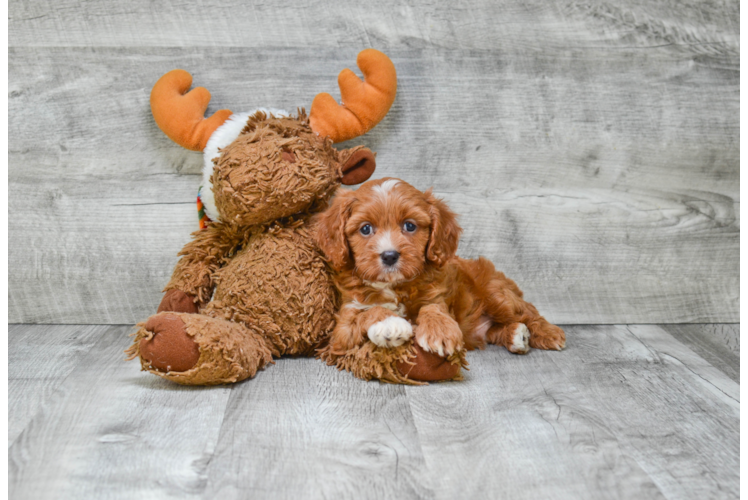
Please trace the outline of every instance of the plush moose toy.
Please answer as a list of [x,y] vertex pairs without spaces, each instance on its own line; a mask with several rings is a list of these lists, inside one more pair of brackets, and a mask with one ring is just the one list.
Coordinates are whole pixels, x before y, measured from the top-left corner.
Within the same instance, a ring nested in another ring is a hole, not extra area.
[[[198,196],[201,228],[183,249],[156,315],[139,324],[127,359],[140,358],[142,369],[180,384],[206,385],[236,382],[250,377],[280,355],[316,355],[362,378],[414,384],[414,379],[433,380],[458,377],[459,365],[420,351],[411,342],[394,349],[381,348],[369,342],[342,356],[325,356],[326,341],[333,327],[338,298],[326,262],[314,242],[309,219],[324,207],[340,183],[351,185],[365,181],[375,170],[375,155],[363,146],[337,151],[332,145],[364,134],[384,118],[394,101],[397,85],[395,67],[385,54],[369,48],[358,55],[357,63],[364,76],[363,82],[346,68],[338,77],[344,106],[338,105],[329,94],[320,94],[314,99],[309,117],[302,108],[295,117],[281,111],[264,109],[238,115],[223,109],[206,119],[204,115],[211,93],[200,87],[188,92],[192,82],[190,74],[180,69],[169,72],[156,83],[151,94],[151,106],[155,122],[167,136],[183,147],[204,153],[203,184]],[[411,376],[403,376],[403,366]]]

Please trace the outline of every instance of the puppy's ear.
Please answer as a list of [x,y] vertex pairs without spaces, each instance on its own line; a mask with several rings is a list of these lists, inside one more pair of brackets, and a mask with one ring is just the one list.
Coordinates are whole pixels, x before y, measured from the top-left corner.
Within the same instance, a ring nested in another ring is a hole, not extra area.
[[330,206],[324,211],[316,216],[313,223],[314,227],[315,241],[334,269],[340,271],[351,262],[350,250],[345,232],[345,228],[351,211],[351,207],[355,200],[355,191],[339,188]]
[[456,215],[443,201],[434,197],[430,188],[424,195],[429,206],[429,211],[431,219],[430,234],[426,249],[426,259],[438,266],[442,266],[450,259],[455,256],[457,249],[462,229],[458,224],[456,219]]

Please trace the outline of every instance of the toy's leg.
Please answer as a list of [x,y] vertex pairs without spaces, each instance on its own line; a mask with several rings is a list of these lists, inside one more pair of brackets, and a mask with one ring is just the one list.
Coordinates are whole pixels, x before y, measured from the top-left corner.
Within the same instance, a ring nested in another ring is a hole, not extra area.
[[448,359],[426,352],[414,342],[410,341],[397,347],[380,347],[370,341],[366,341],[342,353],[333,349],[328,345],[319,351],[319,357],[328,364],[336,366],[340,369],[349,371],[355,376],[364,380],[377,379],[386,382],[418,385],[423,382],[457,379],[461,378],[460,368],[467,365],[464,355],[465,351],[461,350]]
[[424,351],[416,342],[413,345],[415,357],[397,364],[398,371],[408,378],[416,381],[429,382],[459,379],[461,368],[464,363],[458,362],[452,362],[446,358],[442,357],[435,353]]
[[259,333],[241,324],[197,314],[162,312],[151,317],[144,323],[139,323],[133,344],[128,350],[131,360],[139,355],[142,369],[178,383],[189,385],[210,385],[235,382],[254,376],[257,371],[272,361],[272,353]]

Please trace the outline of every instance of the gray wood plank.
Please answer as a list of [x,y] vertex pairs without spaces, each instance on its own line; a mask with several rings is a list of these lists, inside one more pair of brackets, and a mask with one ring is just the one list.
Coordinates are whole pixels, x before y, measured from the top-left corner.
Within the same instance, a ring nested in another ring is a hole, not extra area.
[[[739,385],[661,327],[645,325],[567,326],[568,348],[561,352],[534,351],[519,357],[495,347],[469,354],[470,368],[464,381],[408,387],[361,381],[313,359],[281,359],[251,380],[230,387],[184,388],[138,371],[138,364],[122,362],[128,327],[90,327],[96,338],[88,351],[78,350],[78,361],[64,381],[47,379],[50,389],[9,450],[9,491],[12,498],[302,498],[641,498],[736,498],[739,491]],[[70,359],[69,350],[49,348],[67,343],[77,327],[13,325],[9,343],[11,387],[34,366],[58,371]],[[8,422],[12,428],[26,415],[11,411]],[[716,325],[701,325],[707,333]]]
[[470,356],[471,370],[466,382],[406,388],[428,468],[430,481],[439,497],[562,498],[736,498],[739,493],[739,386],[659,327],[653,326],[567,326],[567,350],[560,352],[532,351],[527,357],[518,357],[496,347]]
[[[12,498],[42,499],[47,498],[183,498],[193,496],[204,487],[207,462],[215,446],[229,394],[229,388],[186,388],[140,372],[137,363],[125,363],[123,351],[129,343],[127,335],[133,328],[128,326],[111,326],[102,331],[91,349],[81,357],[80,362],[51,396],[43,401],[38,411],[9,448],[9,493]],[[43,351],[28,357],[28,364],[43,364],[53,358]],[[24,350],[22,346],[11,345],[11,351]],[[58,327],[58,333],[66,333]]]
[[740,373],[740,324],[689,325],[674,324],[660,326],[696,353],[733,380],[739,383]]
[[80,362],[82,357],[94,346],[100,335],[109,328],[105,326],[59,325],[9,325],[8,334],[8,344],[10,348],[8,354],[8,445],[12,444],[36,413],[44,401],[52,397],[57,388],[64,383],[68,375]]
[[313,47],[412,46],[435,46],[474,48],[490,48],[515,43],[535,49],[624,42],[629,45],[646,47],[664,43],[711,55],[726,51],[739,52],[739,5],[737,1],[709,2],[688,2],[628,0],[624,2],[546,2],[539,0],[458,2],[445,6],[424,2],[386,0],[381,2],[308,0],[302,3],[282,0],[270,4],[256,2],[238,4],[209,0],[193,6],[164,2],[130,1],[125,5],[111,1],[80,3],[73,0],[34,0],[9,3],[9,42],[11,46],[176,46]]
[[[748,488],[748,433],[742,431],[740,434],[740,491],[746,491],[746,488]],[[741,424],[743,420],[741,417]]]
[[231,395],[215,454],[210,461],[205,498],[239,499],[244,498],[434,498],[437,492],[421,480],[424,464],[419,436],[414,425],[404,386],[364,382],[313,359],[282,359],[248,383],[236,386]]
[[[378,176],[397,176],[423,188],[432,186],[462,213],[466,234],[460,250],[466,255],[484,254],[517,281],[548,318],[559,323],[674,322],[733,322],[738,320],[739,150],[739,71],[734,57],[698,56],[695,48],[676,44],[644,50],[619,45],[614,47],[548,47],[540,51],[510,42],[491,49],[400,47],[389,51],[399,71],[399,94],[391,113],[378,128],[360,140],[378,152]],[[194,197],[199,180],[200,155],[180,150],[158,131],[147,108],[149,87],[165,70],[179,66],[193,70],[198,82],[213,91],[213,109],[230,106],[238,111],[265,104],[292,109],[307,104],[318,91],[334,91],[334,74],[353,63],[357,49],[136,48],[12,48],[9,53],[10,183],[10,320],[14,322],[127,323],[143,319],[154,310],[179,250],[195,225]]]

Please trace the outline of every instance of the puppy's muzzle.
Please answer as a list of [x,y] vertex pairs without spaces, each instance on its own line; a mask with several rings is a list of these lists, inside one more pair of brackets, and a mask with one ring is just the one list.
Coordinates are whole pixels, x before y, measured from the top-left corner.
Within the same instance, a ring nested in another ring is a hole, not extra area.
[[385,251],[380,254],[380,257],[383,263],[388,266],[392,266],[398,262],[400,254],[396,251]]

